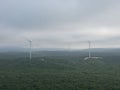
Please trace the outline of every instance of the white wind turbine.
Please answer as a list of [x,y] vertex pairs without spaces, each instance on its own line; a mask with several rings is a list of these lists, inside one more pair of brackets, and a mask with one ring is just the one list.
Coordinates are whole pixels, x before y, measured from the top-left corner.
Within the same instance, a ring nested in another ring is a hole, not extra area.
[[91,41],[88,41],[88,47],[89,45],[88,52],[88,57],[85,57],[84,60],[87,60],[92,58],[91,55]]
[[[89,49],[89,50],[88,54],[89,52],[88,57],[85,57],[84,60],[93,59],[94,60],[98,59],[102,59],[102,57],[96,57],[95,54],[92,58],[91,51],[91,41],[88,41]],[[94,50],[95,48],[95,42],[94,44]]]
[[89,49],[89,58],[91,58],[91,43],[92,42],[88,41]]

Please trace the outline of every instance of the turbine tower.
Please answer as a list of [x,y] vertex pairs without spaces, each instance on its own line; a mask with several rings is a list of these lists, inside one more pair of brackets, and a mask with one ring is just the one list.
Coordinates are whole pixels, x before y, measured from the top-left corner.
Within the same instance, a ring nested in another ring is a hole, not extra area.
[[94,47],[93,45],[94,51],[94,57],[96,57],[95,50],[96,49],[95,42],[93,42]]
[[31,62],[32,56],[32,40],[28,40],[29,44],[29,58]]
[[[102,57],[96,57],[95,53],[94,51],[94,56],[92,58],[91,51],[91,41],[88,41],[89,48],[88,51],[89,49],[88,53],[88,57],[85,57],[84,60],[93,60],[102,59]],[[94,49],[95,47],[95,42],[94,44]]]

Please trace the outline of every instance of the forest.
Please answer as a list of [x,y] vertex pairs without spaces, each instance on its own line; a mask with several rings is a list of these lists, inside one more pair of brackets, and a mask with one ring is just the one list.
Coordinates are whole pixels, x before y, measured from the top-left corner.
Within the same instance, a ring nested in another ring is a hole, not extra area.
[[47,51],[45,52],[34,52],[32,56],[33,56],[31,61],[30,62],[28,53],[24,52],[15,52],[9,53],[11,52],[0,53],[0,90],[120,90],[120,57],[119,52],[95,52],[95,55],[103,57],[102,59],[90,60],[84,60],[84,56],[85,58],[87,56],[87,52],[81,52],[75,51],[77,52],[53,51]]

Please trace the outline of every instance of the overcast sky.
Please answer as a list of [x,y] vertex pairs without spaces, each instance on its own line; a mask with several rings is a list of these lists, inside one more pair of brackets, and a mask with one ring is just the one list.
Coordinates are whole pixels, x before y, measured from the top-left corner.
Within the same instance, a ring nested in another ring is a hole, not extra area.
[[19,47],[27,47],[28,44],[27,39],[31,39],[33,42],[33,47],[36,48],[88,48],[87,41],[91,41],[96,43],[95,44],[97,48],[104,47],[120,47],[120,0],[0,0],[0,47],[6,46]]

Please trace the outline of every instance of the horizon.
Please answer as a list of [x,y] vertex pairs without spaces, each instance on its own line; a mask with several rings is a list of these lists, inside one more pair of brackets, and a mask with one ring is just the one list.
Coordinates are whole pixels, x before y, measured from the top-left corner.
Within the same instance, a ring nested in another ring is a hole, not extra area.
[[[41,51],[39,52],[46,51],[59,51],[57,52],[62,51],[72,51],[70,52],[74,51],[72,52],[77,51],[81,51],[79,52],[83,51],[87,51],[88,53],[89,48],[86,48],[82,49],[84,48],[80,49],[68,48],[32,48],[32,52],[34,52]],[[29,47],[25,48],[26,47],[0,47],[0,52],[29,52]],[[91,48],[92,52],[106,51],[104,52],[108,51],[113,52],[111,50],[115,51],[119,51],[120,49],[120,48]]]

